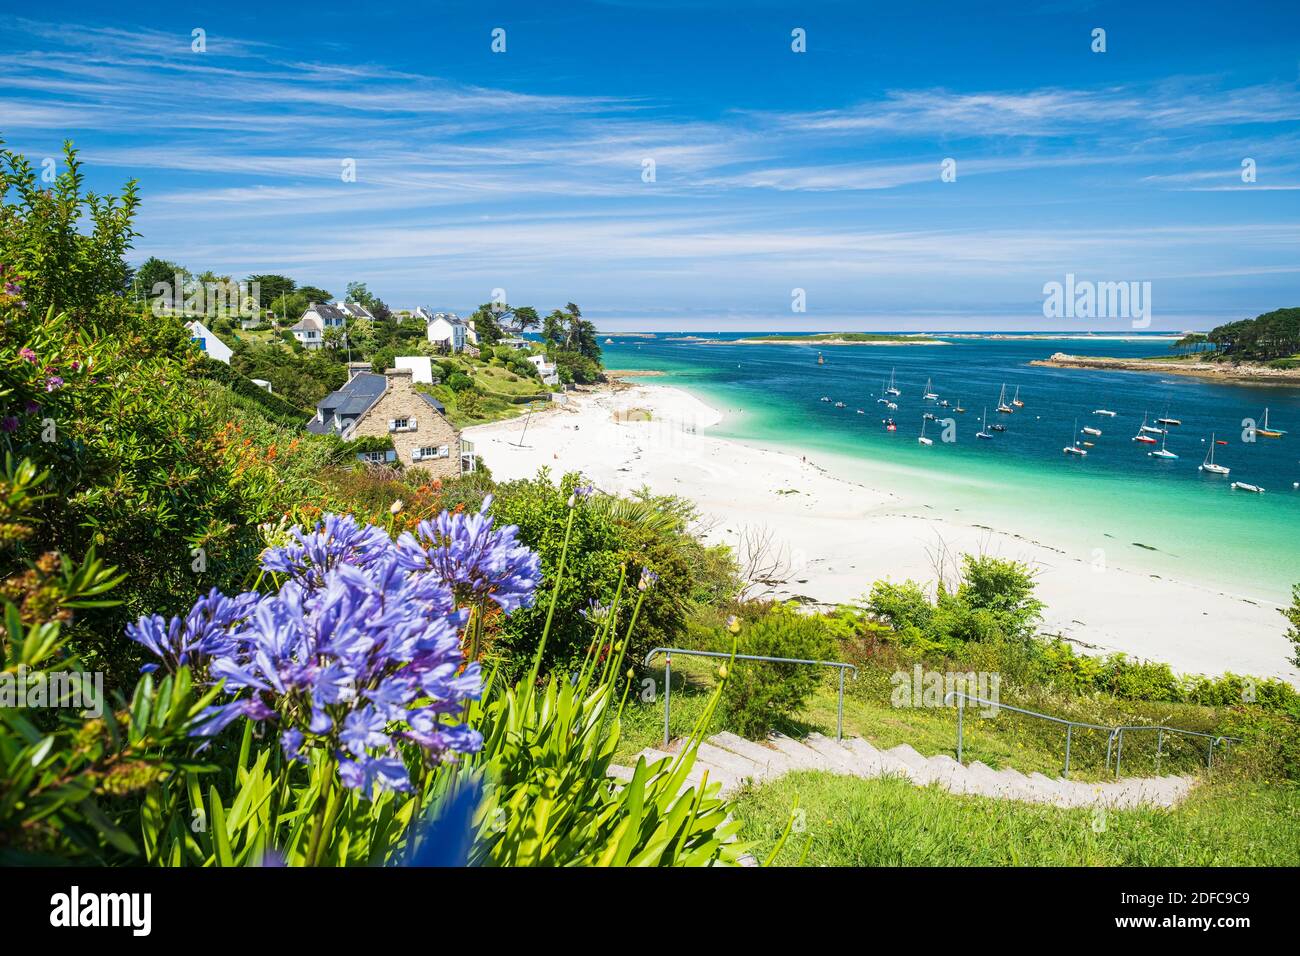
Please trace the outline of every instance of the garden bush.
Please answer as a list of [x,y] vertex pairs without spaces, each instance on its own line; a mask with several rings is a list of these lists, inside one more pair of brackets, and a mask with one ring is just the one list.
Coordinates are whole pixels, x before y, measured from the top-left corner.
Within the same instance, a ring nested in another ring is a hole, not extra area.
[[[827,677],[827,669],[809,665],[736,660],[729,667],[722,708],[726,726],[738,734],[757,739],[774,729],[778,729],[801,712],[816,689]],[[748,608],[731,620],[730,626],[713,627],[707,639],[708,649],[726,651],[731,645],[733,637],[737,654],[829,661],[839,660],[837,647],[830,630],[820,617],[802,614],[791,607],[775,604]]]

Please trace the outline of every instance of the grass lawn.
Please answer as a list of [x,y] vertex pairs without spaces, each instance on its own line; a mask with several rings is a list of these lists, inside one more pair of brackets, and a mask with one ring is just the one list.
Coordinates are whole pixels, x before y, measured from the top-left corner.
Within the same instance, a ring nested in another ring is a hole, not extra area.
[[795,828],[774,862],[781,865],[872,866],[1056,866],[1300,866],[1300,793],[1295,784],[1212,783],[1198,788],[1188,800],[1174,810],[1118,810],[1066,809],[948,793],[933,787],[921,788],[895,778],[864,780],[821,773],[798,773],[738,795],[733,812],[742,823],[741,838],[752,843],[756,857],[767,858],[797,805]]
[[[1286,780],[1269,782],[1244,780],[1231,754],[1216,753],[1215,769],[1177,809],[1110,810],[1067,809],[953,794],[891,778],[867,780],[822,773],[795,773],[736,795],[734,813],[742,822],[741,839],[752,842],[760,860],[771,852],[797,803],[802,832],[792,833],[775,862],[781,865],[955,865],[1300,865],[1300,785]],[[951,708],[897,708],[890,705],[888,675],[865,668],[858,681],[845,683],[844,730],[884,749],[907,742],[924,755],[955,754],[955,714]],[[1059,776],[1063,760],[1063,730],[1052,724],[1007,711],[986,719],[967,711],[964,760]],[[1043,697],[1003,692],[1004,702],[1102,724],[1161,723],[1193,729],[1213,729],[1222,716],[1216,708],[1091,698]],[[671,736],[688,735],[701,714],[714,684],[717,663],[677,656],[673,663]],[[663,670],[652,671],[659,693],[655,701],[628,700],[615,762],[629,765],[638,750],[663,744]],[[836,684],[829,677],[797,718],[775,727],[795,737],[814,731],[833,737],[836,725]],[[1071,775],[1076,780],[1105,780],[1105,733],[1075,731]],[[1205,752],[1201,744],[1166,739],[1160,773],[1203,773]],[[1123,775],[1154,775],[1154,733],[1125,738]],[[708,732],[726,729],[725,717],[719,712]]]

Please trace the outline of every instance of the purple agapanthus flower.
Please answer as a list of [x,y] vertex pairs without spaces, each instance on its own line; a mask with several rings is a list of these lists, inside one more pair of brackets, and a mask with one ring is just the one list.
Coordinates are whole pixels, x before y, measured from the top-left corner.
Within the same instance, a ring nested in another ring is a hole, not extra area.
[[64,379],[56,375],[54,375],[47,378],[45,390],[48,392],[52,392],[60,388],[64,385]]
[[398,561],[407,569],[431,571],[453,588],[458,599],[467,604],[480,605],[490,598],[507,614],[531,603],[541,577],[539,557],[517,540],[518,528],[512,525],[497,529],[487,513],[493,499],[487,495],[478,513],[451,515],[445,511],[435,520],[421,521],[414,535],[407,531],[397,541]]
[[189,663],[214,682],[220,680],[228,697],[202,713],[192,733],[210,737],[242,717],[280,724],[279,742],[287,759],[306,762],[312,750],[326,750],[337,762],[343,784],[369,794],[374,789],[410,790],[410,761],[434,764],[480,749],[481,735],[457,720],[467,702],[479,698],[483,684],[478,662],[465,663],[460,636],[468,615],[464,603],[488,595],[508,611],[531,603],[539,576],[537,556],[516,541],[514,528],[495,530],[486,514],[452,517],[445,515],[421,525],[422,542],[408,533],[397,544],[379,527],[360,524],[351,516],[327,515],[314,530],[292,529],[288,543],[263,552],[262,568],[284,577],[277,592],[228,598],[213,590],[183,619],[143,618],[127,632],[173,668]]
[[19,352],[20,357],[29,362],[35,364],[39,364],[39,359],[36,352],[29,347],[23,347]]
[[0,419],[0,431],[7,432],[16,432],[19,426],[19,421],[17,417],[13,416],[6,416]]

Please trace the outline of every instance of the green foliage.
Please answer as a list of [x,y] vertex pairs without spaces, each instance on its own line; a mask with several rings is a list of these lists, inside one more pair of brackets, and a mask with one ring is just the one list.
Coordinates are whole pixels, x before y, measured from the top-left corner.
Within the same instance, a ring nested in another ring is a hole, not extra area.
[[1285,636],[1293,644],[1294,655],[1289,662],[1300,668],[1300,584],[1293,586],[1291,606],[1280,611],[1287,620],[1289,625]]
[[196,374],[221,384],[258,407],[260,413],[272,421],[289,428],[301,429],[305,421],[302,409],[287,401],[279,395],[265,390],[227,364],[205,357],[197,365]]
[[1213,328],[1206,337],[1222,355],[1231,360],[1266,361],[1289,358],[1300,352],[1300,308],[1293,307],[1274,310],[1251,319],[1237,321]]
[[[726,726],[737,733],[756,739],[787,722],[801,712],[817,687],[826,679],[826,670],[811,665],[737,660],[729,665],[723,710]],[[801,614],[791,607],[777,604],[760,610],[746,609],[735,639],[736,653],[760,656],[832,661],[837,660],[837,649],[828,629],[819,617]],[[714,628],[707,641],[708,649],[723,650],[730,645],[730,628]]]
[[1033,572],[1021,563],[985,556],[962,555],[960,580],[953,592],[939,584],[936,599],[932,604],[921,585],[911,580],[898,584],[879,580],[872,587],[865,607],[878,619],[909,639],[933,648],[950,648],[964,643],[1031,639],[1041,618],[1043,604],[1033,597]]
[[[83,192],[84,178],[77,155],[70,141],[64,143],[62,169],[49,189],[23,156],[0,148],[0,262],[9,270],[7,280],[18,276],[29,311],[40,316],[51,310],[71,314],[83,327],[115,331],[126,310],[124,297],[130,272],[123,257],[136,234],[131,225],[140,200],[135,180],[126,182],[121,198]],[[80,230],[89,223],[89,234]]]
[[256,378],[270,382],[276,395],[300,411],[300,421],[305,421],[306,413],[313,412],[318,401],[347,382],[347,370],[343,363],[344,353],[337,349],[289,350],[276,343],[257,343],[240,336],[233,345],[230,368],[246,379]]
[[[579,662],[590,648],[594,626],[588,615],[591,603],[601,601],[613,590],[624,569],[633,578],[644,568],[658,575],[658,581],[649,591],[628,657],[636,666],[651,647],[668,643],[681,634],[691,603],[693,542],[676,519],[665,526],[648,515],[614,514],[599,494],[585,507],[575,510],[568,570],[560,587],[545,658],[545,669],[566,670]],[[497,486],[494,513],[501,522],[519,525],[521,540],[540,555],[545,582],[555,581],[570,509],[567,502],[582,480],[576,473],[565,475],[557,489],[544,468],[535,479],[505,483]],[[536,648],[545,622],[545,610],[535,607],[512,614],[492,648],[505,658],[506,668],[518,668],[517,662],[529,659]]]

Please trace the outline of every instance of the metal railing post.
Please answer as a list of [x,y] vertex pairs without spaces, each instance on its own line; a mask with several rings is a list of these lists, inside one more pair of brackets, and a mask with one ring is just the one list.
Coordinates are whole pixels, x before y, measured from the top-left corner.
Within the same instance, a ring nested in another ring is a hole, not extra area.
[[1212,769],[1215,744],[1229,747],[1241,739],[1160,725],[1133,725],[1107,726],[1071,720],[992,701],[952,690],[943,697],[944,707],[955,703],[958,709],[957,726],[957,752],[959,763],[964,755],[964,705],[969,701],[1038,718],[1066,726],[1064,777],[1069,777],[1072,754],[1073,727],[1078,727],[1108,732],[1105,766],[1107,771],[1111,770],[1113,761],[1114,774],[1118,778],[1122,769],[1123,736],[1126,731],[1156,731],[1158,735],[1156,761],[1157,773],[1163,756],[1163,740],[1165,732],[1208,738],[1207,767]]
[[666,655],[665,661],[665,702],[664,725],[664,746],[666,749],[670,741],[670,733],[669,726],[671,683],[671,655]]
[[963,734],[963,719],[965,698],[962,696],[957,698],[957,761],[961,764],[963,757],[963,747],[964,743]]
[[843,735],[843,715],[844,693],[844,668],[838,668],[839,674],[837,726],[837,741],[842,741]]
[[671,674],[671,655],[675,653],[690,656],[796,664],[833,667],[839,670],[839,693],[837,719],[837,739],[843,739],[843,712],[844,670],[852,670],[856,680],[857,666],[842,662],[786,658],[687,649],[671,647],[655,647],[647,653],[643,662],[647,667],[657,654],[665,655],[665,680],[664,747],[670,744]]

